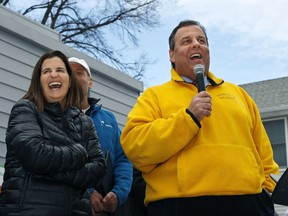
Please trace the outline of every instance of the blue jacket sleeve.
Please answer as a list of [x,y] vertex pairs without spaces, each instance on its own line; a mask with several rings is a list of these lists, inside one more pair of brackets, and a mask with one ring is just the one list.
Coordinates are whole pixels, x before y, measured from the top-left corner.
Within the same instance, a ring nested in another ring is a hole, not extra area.
[[118,205],[120,206],[124,204],[126,202],[129,192],[130,192],[133,179],[133,168],[131,163],[128,159],[124,153],[124,152],[120,143],[120,135],[121,133],[119,129],[116,133],[117,133],[117,137],[115,145],[114,176],[115,174],[115,184],[112,190],[117,196],[119,201]]

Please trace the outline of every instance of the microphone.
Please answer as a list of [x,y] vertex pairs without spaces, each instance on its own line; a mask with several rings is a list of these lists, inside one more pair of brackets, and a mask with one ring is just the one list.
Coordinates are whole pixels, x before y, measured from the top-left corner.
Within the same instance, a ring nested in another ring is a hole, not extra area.
[[205,69],[204,66],[200,64],[196,64],[193,69],[193,71],[196,77],[196,80],[198,88],[198,92],[205,91],[206,91],[206,89],[204,77],[204,73]]

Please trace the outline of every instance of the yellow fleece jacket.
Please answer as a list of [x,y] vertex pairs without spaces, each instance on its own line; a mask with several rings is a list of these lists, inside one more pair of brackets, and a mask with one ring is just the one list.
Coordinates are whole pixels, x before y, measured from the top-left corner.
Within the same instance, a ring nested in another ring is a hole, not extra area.
[[147,184],[146,191],[145,204],[166,198],[189,197],[212,195],[235,195],[260,193],[264,187],[272,193],[276,184],[270,177],[271,173],[278,174],[279,168],[273,159],[273,154],[270,142],[263,126],[257,106],[250,96],[240,87],[217,78],[210,72],[207,74],[211,84],[207,87],[207,91],[212,97],[212,112],[210,116],[201,119],[201,129],[185,111],[192,99],[197,93],[197,87],[192,84],[185,83],[175,70],[171,69],[172,80],[166,83],[146,89],[138,99],[135,105],[128,115],[126,125],[122,131],[121,142],[124,152],[137,169],[143,172],[143,176]]

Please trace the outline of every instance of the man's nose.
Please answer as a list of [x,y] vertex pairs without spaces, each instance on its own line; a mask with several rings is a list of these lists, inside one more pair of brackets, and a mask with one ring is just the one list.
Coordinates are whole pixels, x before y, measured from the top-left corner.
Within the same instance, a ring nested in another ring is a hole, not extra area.
[[197,39],[193,39],[191,45],[194,47],[200,47],[200,44],[198,40]]

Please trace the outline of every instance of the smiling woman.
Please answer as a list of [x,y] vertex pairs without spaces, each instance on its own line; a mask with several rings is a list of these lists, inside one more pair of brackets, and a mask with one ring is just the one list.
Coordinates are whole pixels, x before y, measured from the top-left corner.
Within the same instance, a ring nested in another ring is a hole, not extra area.
[[6,135],[7,152],[5,166],[4,180],[0,195],[0,215],[36,215],[40,216],[53,215],[57,216],[72,215],[88,216],[92,213],[89,199],[82,197],[87,188],[96,186],[105,172],[105,165],[104,158],[92,120],[79,109],[82,96],[79,84],[75,79],[65,55],[59,51],[54,51],[45,54],[39,59],[34,68],[29,89],[25,95],[12,108]]
[[66,56],[62,52],[58,51],[52,51],[44,54],[38,61],[35,66],[33,71],[31,83],[29,88],[27,92],[22,98],[28,99],[32,99],[35,103],[40,111],[43,112],[45,103],[58,102],[61,104],[62,109],[66,110],[70,106],[75,106],[80,107],[83,96],[80,85],[72,72],[70,67]]

